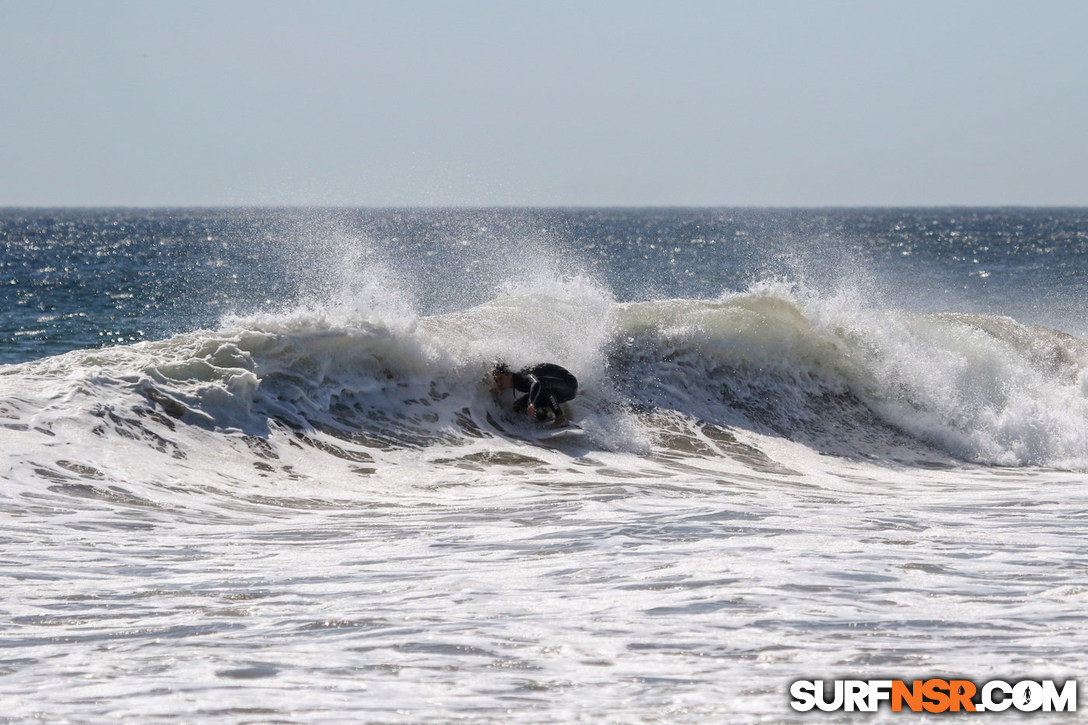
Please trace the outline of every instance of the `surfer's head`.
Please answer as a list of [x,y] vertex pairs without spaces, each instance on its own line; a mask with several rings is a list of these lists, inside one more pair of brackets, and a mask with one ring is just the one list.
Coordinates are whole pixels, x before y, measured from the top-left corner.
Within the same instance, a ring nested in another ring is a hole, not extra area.
[[492,370],[492,377],[495,383],[497,389],[502,390],[513,388],[513,373],[505,362],[499,361],[494,366]]

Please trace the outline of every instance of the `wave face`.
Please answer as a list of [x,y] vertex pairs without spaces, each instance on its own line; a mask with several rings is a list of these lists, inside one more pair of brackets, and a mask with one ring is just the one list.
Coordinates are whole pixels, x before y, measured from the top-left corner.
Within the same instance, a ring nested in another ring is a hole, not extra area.
[[805,297],[802,291],[770,285],[718,299],[618,303],[583,280],[568,282],[562,299],[541,294],[507,296],[464,311],[426,317],[348,322],[312,312],[238,319],[218,330],[188,333],[160,341],[71,353],[6,368],[0,380],[6,428],[17,433],[27,465],[42,467],[40,456],[60,438],[79,452],[43,465],[87,472],[108,465],[95,453],[106,445],[110,460],[126,462],[111,477],[184,481],[187,468],[201,481],[212,470],[227,486],[321,470],[329,479],[402,476],[405,464],[425,452],[430,468],[423,477],[440,481],[458,473],[565,466],[547,459],[558,443],[538,440],[531,425],[511,418],[508,398],[492,398],[486,373],[498,357],[518,366],[545,359],[563,360],[581,380],[581,394],[569,407],[585,432],[565,455],[608,451],[636,476],[664,465],[744,465],[762,471],[774,466],[774,439],[845,460],[864,459],[909,466],[975,464],[1088,470],[1088,343],[1070,335],[997,317],[869,309],[848,298]]
[[768,432],[841,456],[886,457],[895,446],[937,449],[971,462],[1000,465],[1033,465],[1081,468],[1088,462],[1085,432],[1088,348],[1083,340],[1047,328],[1023,326],[1012,319],[960,314],[924,314],[865,309],[852,300],[835,299],[801,302],[789,295],[770,289],[711,302],[673,301],[628,306],[620,312],[620,328],[632,343],[616,355],[624,376],[643,380],[641,403],[680,411],[685,415],[726,425]]

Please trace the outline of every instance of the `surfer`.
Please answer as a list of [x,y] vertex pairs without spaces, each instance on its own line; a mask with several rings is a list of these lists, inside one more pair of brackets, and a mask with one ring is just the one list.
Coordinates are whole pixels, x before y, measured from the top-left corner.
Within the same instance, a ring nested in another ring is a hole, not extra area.
[[554,416],[553,428],[567,427],[570,423],[560,405],[574,398],[577,392],[577,378],[560,365],[545,363],[525,368],[518,372],[511,371],[507,364],[499,362],[492,371],[492,375],[495,385],[491,392],[496,393],[509,389],[526,394],[515,400],[513,407],[515,412],[524,413],[532,420],[544,422]]

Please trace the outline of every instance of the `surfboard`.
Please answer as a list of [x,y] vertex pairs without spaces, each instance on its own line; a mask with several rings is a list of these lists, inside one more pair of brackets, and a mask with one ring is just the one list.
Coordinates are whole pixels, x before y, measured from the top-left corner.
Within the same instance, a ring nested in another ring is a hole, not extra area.
[[548,426],[543,427],[538,430],[535,437],[541,440],[570,439],[578,439],[582,438],[586,435],[584,430],[576,424],[572,423],[567,426],[560,428],[552,428]]
[[533,423],[519,416],[515,418],[506,413],[494,416],[489,412],[486,420],[503,435],[530,443],[536,443],[546,445],[561,445],[588,441],[588,435],[578,424],[573,423],[561,428],[552,428],[550,423]]

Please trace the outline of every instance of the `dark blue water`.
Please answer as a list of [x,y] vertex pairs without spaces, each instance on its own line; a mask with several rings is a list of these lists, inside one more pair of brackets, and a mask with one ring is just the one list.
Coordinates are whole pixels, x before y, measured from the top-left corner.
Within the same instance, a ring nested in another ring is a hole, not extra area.
[[1005,315],[1084,336],[1088,288],[1088,209],[507,209],[473,210],[233,209],[150,210],[136,209],[0,209],[0,362],[18,362],[76,349],[166,337],[183,331],[216,326],[224,315],[283,310],[305,302],[321,303],[367,274],[398,275],[419,315],[463,309],[494,298],[510,281],[582,274],[611,290],[618,302],[662,298],[711,298],[768,279],[787,279],[820,291],[848,286],[871,298],[874,305],[930,312],[943,310]]

